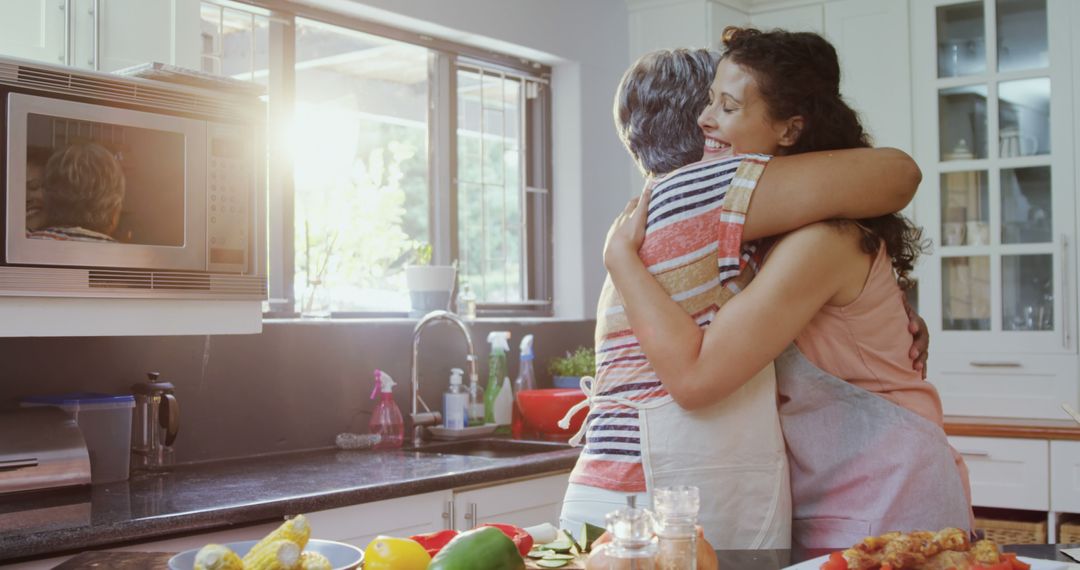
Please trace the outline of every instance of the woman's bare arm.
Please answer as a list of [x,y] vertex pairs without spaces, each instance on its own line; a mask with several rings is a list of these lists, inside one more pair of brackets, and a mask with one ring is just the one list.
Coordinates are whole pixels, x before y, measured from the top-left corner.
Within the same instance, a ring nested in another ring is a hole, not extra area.
[[782,352],[821,308],[834,297],[851,275],[850,252],[859,253],[849,239],[835,229],[824,224],[815,224],[792,233],[780,241],[771,252],[769,262],[747,288],[727,301],[707,329],[701,329],[692,317],[677,304],[648,271],[637,252],[644,235],[647,191],[639,205],[628,206],[613,227],[605,252],[605,262],[636,337],[658,377],[677,403],[685,409],[696,409],[718,401],[736,390]]
[[899,211],[911,201],[921,180],[921,171],[911,157],[902,151],[891,148],[859,148],[773,157],[759,180],[748,209],[744,229],[744,241],[785,233],[814,222],[837,218],[856,219],[874,217]]

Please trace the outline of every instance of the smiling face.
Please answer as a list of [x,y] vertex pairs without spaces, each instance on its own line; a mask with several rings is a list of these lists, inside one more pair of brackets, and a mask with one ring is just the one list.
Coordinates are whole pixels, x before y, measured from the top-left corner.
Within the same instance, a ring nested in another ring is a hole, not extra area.
[[802,125],[802,118],[797,116],[782,120],[776,120],[770,116],[766,102],[753,75],[743,67],[726,58],[719,62],[715,78],[710,88],[709,104],[697,119],[705,136],[704,161],[734,154],[758,153],[772,155],[783,154],[784,147],[791,146],[796,141]]

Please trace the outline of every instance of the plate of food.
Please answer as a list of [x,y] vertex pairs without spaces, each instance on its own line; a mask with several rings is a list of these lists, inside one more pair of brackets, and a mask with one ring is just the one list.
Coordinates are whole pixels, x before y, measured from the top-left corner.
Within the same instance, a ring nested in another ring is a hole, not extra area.
[[201,548],[184,551],[169,559],[169,570],[239,570],[243,568],[269,568],[273,567],[294,568],[298,570],[347,570],[358,568],[363,560],[364,554],[362,550],[352,545],[328,540],[310,539],[311,529],[305,517],[300,515],[286,521],[263,539],[206,545]]
[[789,570],[1035,570],[1067,570],[1068,565],[1062,562],[1019,557],[1012,553],[1005,552],[993,541],[988,539],[970,543],[967,530],[948,528],[937,532],[929,531],[918,531],[907,533],[894,532],[868,538],[848,549],[802,562],[784,569]]

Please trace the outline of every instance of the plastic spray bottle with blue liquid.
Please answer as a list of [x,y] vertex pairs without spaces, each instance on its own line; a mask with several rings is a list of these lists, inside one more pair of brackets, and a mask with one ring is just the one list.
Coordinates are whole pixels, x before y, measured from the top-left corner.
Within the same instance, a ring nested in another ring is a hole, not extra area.
[[513,384],[513,392],[514,396],[511,429],[512,436],[517,439],[531,436],[520,407],[519,393],[523,391],[535,390],[537,388],[533,363],[534,359],[533,345],[534,339],[533,334],[527,334],[522,339],[520,346],[520,354],[518,375]]

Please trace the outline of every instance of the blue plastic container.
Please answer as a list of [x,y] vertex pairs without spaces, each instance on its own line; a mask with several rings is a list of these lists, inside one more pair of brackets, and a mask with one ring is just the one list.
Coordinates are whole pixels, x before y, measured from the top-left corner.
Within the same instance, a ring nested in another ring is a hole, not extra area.
[[35,396],[22,399],[19,405],[26,407],[53,406],[65,410],[78,425],[86,443],[91,465],[91,483],[96,484],[128,480],[130,461],[132,415],[135,401],[133,396],[80,392],[53,396]]

